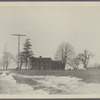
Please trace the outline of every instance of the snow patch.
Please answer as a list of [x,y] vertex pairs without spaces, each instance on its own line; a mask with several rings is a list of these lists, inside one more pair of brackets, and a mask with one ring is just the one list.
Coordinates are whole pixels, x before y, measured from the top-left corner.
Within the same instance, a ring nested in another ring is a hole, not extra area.
[[51,87],[56,89],[63,90],[63,93],[68,94],[87,94],[88,93],[89,94],[94,93],[95,94],[100,93],[100,84],[92,83],[88,83],[90,84],[80,81],[81,79],[73,77],[74,78],[70,77],[63,77],[65,76],[60,77],[62,76],[58,77],[53,76],[51,77],[47,76],[46,78],[45,76],[45,80],[39,80],[40,83],[42,83],[47,87]]
[[0,90],[1,95],[2,94],[37,94],[41,93],[46,94],[48,93],[42,90],[39,90],[35,91],[37,90],[34,91],[32,87],[28,85],[23,83],[24,84],[20,84],[16,83],[16,79],[15,81],[12,75],[13,75],[13,73],[8,75],[7,76],[5,72],[4,72],[0,75],[0,79],[1,83],[0,81],[0,87],[2,87],[2,90]]
[[[81,81],[83,80],[75,77],[65,76],[28,76],[22,75],[11,73],[7,75],[6,72],[3,72],[0,76],[0,87],[2,87],[2,89],[0,89],[0,94],[60,94],[58,93],[63,94],[99,94],[100,92],[100,84],[94,83],[86,83]],[[20,77],[21,75],[21,77],[30,78],[34,81],[35,81],[40,84],[30,86],[27,84],[21,83],[23,84],[16,83],[16,80],[14,80],[13,75],[15,75],[16,77],[16,75]],[[37,89],[34,88],[36,87]],[[44,88],[41,88],[42,87]]]
[[[81,81],[83,80],[75,77],[65,76],[29,76],[21,75],[22,78],[22,76],[27,78],[31,78],[39,83],[41,83],[41,85],[45,87],[46,88],[48,88],[44,90],[50,93],[49,88],[53,88],[55,91],[55,89],[60,90],[62,90],[62,94],[93,94],[91,93],[96,94],[100,93],[100,84],[94,83],[86,83]],[[57,95],[57,92],[56,93]]]

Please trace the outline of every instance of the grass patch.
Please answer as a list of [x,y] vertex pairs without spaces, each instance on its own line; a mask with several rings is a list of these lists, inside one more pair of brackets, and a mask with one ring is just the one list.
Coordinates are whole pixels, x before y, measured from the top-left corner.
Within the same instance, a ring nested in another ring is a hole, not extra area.
[[[100,68],[94,68],[94,69],[80,70],[10,70],[10,72],[17,73],[22,75],[35,76],[41,76],[41,75],[45,76],[49,75],[50,77],[51,75],[58,76],[68,76],[80,78],[85,82],[90,83],[100,83]],[[30,78],[28,81],[31,80]]]

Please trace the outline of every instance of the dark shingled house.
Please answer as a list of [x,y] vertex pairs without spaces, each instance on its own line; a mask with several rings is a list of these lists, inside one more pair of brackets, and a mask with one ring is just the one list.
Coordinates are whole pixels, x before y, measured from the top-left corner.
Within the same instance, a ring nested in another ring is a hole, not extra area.
[[39,58],[33,57],[31,59],[31,69],[40,70],[65,70],[65,68],[64,64],[60,61],[54,61],[50,58],[43,58],[40,56]]

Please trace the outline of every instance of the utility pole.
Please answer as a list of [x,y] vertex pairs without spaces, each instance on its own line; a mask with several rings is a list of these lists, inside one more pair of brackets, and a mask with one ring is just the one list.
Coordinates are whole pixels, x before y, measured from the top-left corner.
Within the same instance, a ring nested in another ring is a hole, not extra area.
[[27,35],[17,34],[12,34],[13,36],[17,36],[18,38],[18,70],[19,68],[19,59],[20,47],[20,36],[25,36]]

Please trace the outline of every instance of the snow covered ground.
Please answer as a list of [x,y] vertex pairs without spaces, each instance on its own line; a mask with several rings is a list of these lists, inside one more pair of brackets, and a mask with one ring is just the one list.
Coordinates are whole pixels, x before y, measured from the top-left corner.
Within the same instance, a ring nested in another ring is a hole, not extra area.
[[[67,76],[29,76],[21,75],[13,73],[5,74],[8,72],[3,72],[0,76],[0,94],[93,94],[91,93],[95,94],[99,94],[100,92],[100,84],[94,83],[86,83],[81,81],[81,79],[73,77]],[[35,82],[38,84],[36,84],[30,85],[23,82],[24,83],[17,82],[13,76],[17,77],[22,78],[22,77],[26,79],[30,78],[31,79]]]

